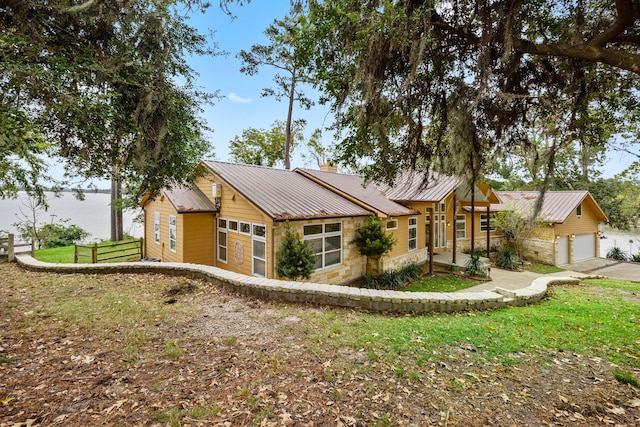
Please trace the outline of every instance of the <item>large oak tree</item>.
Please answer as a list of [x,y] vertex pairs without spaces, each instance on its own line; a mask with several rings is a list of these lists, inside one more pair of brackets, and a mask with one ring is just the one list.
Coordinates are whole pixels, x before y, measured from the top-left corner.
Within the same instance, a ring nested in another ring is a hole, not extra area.
[[463,0],[443,1],[428,0],[388,1],[325,0],[312,2],[307,24],[298,48],[303,52],[336,116],[336,125],[343,138],[339,148],[339,161],[358,166],[371,179],[392,179],[399,168],[423,169],[431,167],[466,176],[471,181],[496,164],[495,159],[523,152],[533,152],[544,141],[544,186],[548,185],[554,175],[555,155],[570,146],[579,153],[581,173],[588,173],[589,163],[608,148],[614,136],[626,130],[630,120],[638,114],[640,73],[640,3],[636,0],[620,0],[613,2],[577,0],[545,1],[496,0],[490,1]]

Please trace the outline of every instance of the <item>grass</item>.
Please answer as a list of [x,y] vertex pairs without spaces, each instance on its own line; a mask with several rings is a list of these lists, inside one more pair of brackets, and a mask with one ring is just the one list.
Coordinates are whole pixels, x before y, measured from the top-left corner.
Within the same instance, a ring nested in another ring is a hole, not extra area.
[[528,268],[529,271],[540,274],[548,274],[560,272],[565,271],[565,270],[559,267],[551,265],[532,263]]
[[[474,355],[507,365],[517,364],[520,353],[543,353],[548,350],[562,350],[601,357],[621,365],[640,367],[640,319],[637,297],[632,296],[640,291],[640,284],[618,280],[604,279],[585,281],[583,286],[554,288],[547,299],[539,304],[522,307],[512,307],[489,312],[473,312],[445,315],[388,317],[374,314],[359,314],[356,319],[346,320],[341,316],[331,321],[328,317],[311,315],[319,336],[328,338],[317,341],[324,346],[350,346],[389,361],[399,358],[409,357],[414,359],[416,364],[424,363],[425,359],[444,357],[449,346],[478,349]],[[337,327],[343,332],[339,335],[328,333]]]
[[[74,263],[74,245],[62,247],[36,250],[35,253],[35,258],[40,261],[54,263]],[[107,255],[110,257],[114,257],[120,254],[124,257],[131,254],[132,249],[135,248],[135,244],[132,240],[131,245],[118,246],[114,253]],[[87,257],[81,257],[79,260],[80,263],[86,263],[91,262],[91,259]],[[99,248],[112,244],[114,242],[108,241],[98,243]],[[90,254],[89,249],[81,249],[81,253],[86,254]],[[125,258],[110,260],[113,262],[123,261]],[[123,240],[121,243],[127,242],[127,240]]]
[[414,282],[402,289],[403,291],[414,292],[453,292],[474,286],[480,283],[480,282],[464,277],[455,275],[439,275],[437,274],[433,276],[422,278]]

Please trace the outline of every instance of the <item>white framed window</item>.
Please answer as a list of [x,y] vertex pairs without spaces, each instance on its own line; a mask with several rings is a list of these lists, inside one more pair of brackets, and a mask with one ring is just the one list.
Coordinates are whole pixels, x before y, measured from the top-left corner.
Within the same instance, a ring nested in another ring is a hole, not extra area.
[[461,239],[465,239],[466,237],[466,215],[462,214],[457,214],[459,215],[456,215],[455,229],[456,233],[456,238]]
[[439,212],[439,203],[435,203],[434,206],[435,206],[435,210],[433,211],[438,212]]
[[409,218],[408,223],[408,250],[411,251],[417,249],[418,240],[417,233],[417,217],[412,217],[414,218]]
[[156,244],[160,244],[161,232],[160,217],[160,213],[158,212],[154,212],[154,241]]
[[304,240],[308,242],[315,254],[316,258],[315,268],[316,270],[338,265],[342,263],[342,223],[339,222],[335,223],[324,223],[304,225]]
[[440,247],[442,248],[446,248],[447,243],[446,228],[446,215],[441,215],[440,218]]
[[228,220],[228,229],[229,231],[238,232],[238,221],[236,220]]
[[251,224],[247,222],[240,221],[239,224],[239,230],[240,234],[252,235],[251,234]]
[[445,213],[446,211],[446,205],[445,203],[441,203],[440,206],[440,211],[441,213]]
[[266,226],[254,224],[252,227],[252,270],[254,276],[266,277]]
[[169,245],[170,249],[173,253],[177,251],[177,220],[176,216],[170,215],[169,218]]
[[[487,214],[481,214],[480,217],[480,229],[483,233],[487,231]],[[495,215],[491,214],[489,218],[489,230],[493,232],[494,231],[496,231],[495,219]]]
[[581,217],[582,215],[582,204],[579,204],[576,208],[576,216]]
[[228,259],[227,220],[223,218],[218,218],[218,244],[217,257],[219,261],[226,263]]
[[398,221],[397,219],[393,219],[386,222],[386,229],[389,230],[394,230],[398,228]]

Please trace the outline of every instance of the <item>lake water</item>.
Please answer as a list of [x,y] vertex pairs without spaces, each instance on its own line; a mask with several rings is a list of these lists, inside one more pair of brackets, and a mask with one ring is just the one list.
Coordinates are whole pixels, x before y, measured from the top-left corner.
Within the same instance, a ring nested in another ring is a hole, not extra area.
[[631,254],[632,255],[640,253],[640,234],[637,230],[634,232],[622,232],[610,229],[611,228],[605,228],[601,233],[604,238],[601,238],[600,243],[600,257],[604,258],[610,249],[616,246],[626,253],[627,255]]
[[[65,219],[69,219],[66,225],[75,224],[82,228],[91,234],[86,242],[91,242],[110,238],[110,193],[85,193],[85,200],[79,201],[72,192],[64,192],[57,198],[54,193],[46,193],[49,206],[47,211],[42,210],[37,214],[38,224],[44,224],[52,222],[59,223]],[[20,221],[23,217],[20,210],[25,214],[31,215],[31,209],[24,204],[29,200],[27,194],[21,191],[16,199],[0,199],[0,230],[11,232],[17,235],[17,230],[13,224]],[[141,213],[141,209],[123,211],[124,233],[137,237],[143,237],[143,224],[134,222],[134,218]]]

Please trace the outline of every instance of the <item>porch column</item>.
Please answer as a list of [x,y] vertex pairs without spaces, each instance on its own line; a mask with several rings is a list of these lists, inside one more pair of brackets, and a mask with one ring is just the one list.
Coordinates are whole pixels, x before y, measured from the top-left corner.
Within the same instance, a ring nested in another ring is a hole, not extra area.
[[490,230],[491,226],[490,217],[490,206],[487,206],[486,213],[487,218],[486,225],[487,228],[486,233],[487,246],[486,247],[487,257],[489,257],[491,245],[490,244]]
[[457,210],[457,201],[456,194],[454,191],[453,198],[453,217],[452,221],[453,225],[453,245],[452,264],[456,264],[457,239],[457,224],[456,220]]
[[433,237],[434,231],[434,225],[433,208],[428,209],[430,221],[429,222],[429,237],[428,241],[429,259],[429,275],[433,275],[433,265],[434,265],[433,261],[434,253]]

